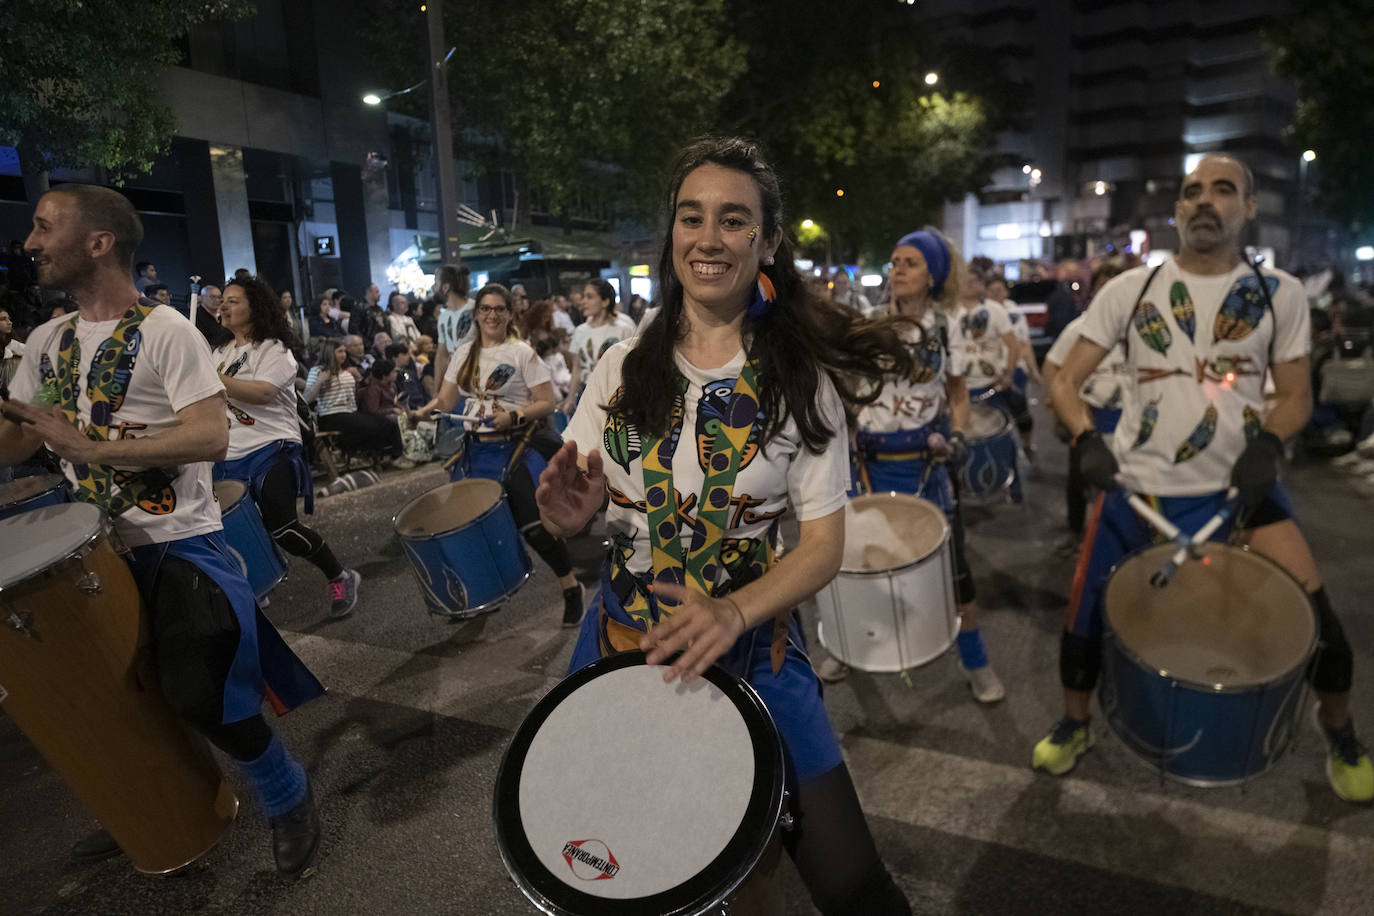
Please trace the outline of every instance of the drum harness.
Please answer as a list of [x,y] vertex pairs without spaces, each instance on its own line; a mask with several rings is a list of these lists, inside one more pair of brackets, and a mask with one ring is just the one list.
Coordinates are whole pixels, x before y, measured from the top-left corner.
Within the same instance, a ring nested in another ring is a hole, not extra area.
[[[1271,317],[1277,331],[1277,318],[1269,290],[1259,266],[1262,260],[1259,256],[1252,257],[1248,249],[1241,257],[1255,277],[1265,310]],[[1131,310],[1132,316],[1140,306],[1153,281],[1168,261],[1155,265],[1151,271],[1136,298]],[[1127,363],[1130,357],[1130,324],[1128,321],[1126,331],[1122,337],[1121,344]],[[1249,513],[1243,509],[1237,515],[1236,522],[1233,533],[1245,527],[1245,518]],[[1269,366],[1272,363],[1276,333],[1271,335],[1269,343]],[[1176,527],[1171,535],[1160,528],[1161,533],[1172,540],[1182,537]],[[1190,539],[1190,545],[1193,540],[1206,540],[1220,523],[1220,521],[1203,537]],[[1149,506],[1140,499],[1140,505],[1133,501],[1132,505],[1140,513],[1142,505],[1148,510]],[[1177,554],[1170,564],[1176,569],[1177,564],[1183,561]],[[1188,551],[1190,546],[1181,542],[1180,554]],[[1141,513],[1145,518],[1158,527],[1157,520]],[[1172,570],[1164,578],[1164,585],[1173,576]],[[1230,514],[1229,505],[1221,511]],[[1164,575],[1164,569],[1155,575]],[[1132,494],[1134,501],[1140,498]],[[1228,503],[1233,497],[1228,494]],[[1219,517],[1224,521],[1224,517],[1218,512]],[[1157,518],[1163,518],[1156,513]]]
[[[92,359],[87,378],[87,393],[91,403],[91,417],[83,432],[92,441],[108,441],[110,420],[123,404],[142,343],[140,325],[157,305],[136,302],[123,316],[109,338],[103,342]],[[175,505],[174,479],[180,474],[180,468],[172,467],[127,471],[99,465],[73,465],[77,481],[76,495],[83,501],[94,504],[115,518],[136,505],[153,514],[169,512],[167,494],[171,494],[171,507]],[[39,401],[57,404],[70,423],[76,424],[81,354],[76,332],[79,314],[74,314],[58,328],[59,340],[58,366],[55,376],[45,351],[41,359],[45,381]]]
[[[667,438],[642,433],[642,474],[651,547],[653,575],[656,581],[681,582],[703,595],[711,596],[727,525],[730,502],[744,450],[760,422],[756,364],[751,356],[744,363],[714,438],[698,504],[697,522],[690,550],[684,558],[680,519],[673,482],[672,461],[681,440],[688,380],[678,372],[678,387],[671,414],[671,426]],[[792,608],[788,608],[774,616],[770,655],[773,674],[780,672],[784,660]],[[770,563],[772,559],[771,542],[764,541]]]

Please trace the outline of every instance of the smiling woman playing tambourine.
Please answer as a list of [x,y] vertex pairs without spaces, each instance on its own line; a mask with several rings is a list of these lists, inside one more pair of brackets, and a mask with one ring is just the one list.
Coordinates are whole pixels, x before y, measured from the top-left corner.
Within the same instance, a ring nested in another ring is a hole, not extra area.
[[[671,226],[659,264],[663,309],[639,337],[608,349],[590,377],[588,387],[537,492],[542,519],[555,533],[578,531],[610,494],[607,523],[612,543],[600,590],[585,619],[572,660],[573,671],[606,654],[642,647],[652,665],[674,659],[664,678],[695,677],[715,662],[753,685],[779,727],[795,783],[796,828],[783,839],[821,912],[906,913],[910,909],[877,855],[823,705],[794,607],[833,578],[842,558],[848,466],[845,402],[857,403],[883,371],[909,371],[909,355],[892,328],[807,296],[784,234],[778,180],[755,146],[743,140],[712,138],[694,143],[680,159],[671,187]],[[800,538],[783,561],[774,557],[778,526],[789,504],[800,522]]]

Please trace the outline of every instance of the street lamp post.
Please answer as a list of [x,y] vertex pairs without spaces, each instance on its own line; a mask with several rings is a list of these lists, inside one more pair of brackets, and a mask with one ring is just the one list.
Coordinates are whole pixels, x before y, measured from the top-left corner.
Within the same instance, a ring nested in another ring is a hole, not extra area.
[[443,264],[461,265],[461,257],[457,227],[457,206],[448,87],[445,63],[442,0],[427,0],[428,47],[431,89],[431,117],[438,192],[437,211],[440,249]]
[[1301,154],[1299,162],[1299,173],[1298,192],[1294,210],[1293,229],[1291,245],[1291,260],[1290,269],[1296,269],[1301,252],[1301,240],[1303,229],[1303,221],[1307,192],[1307,178],[1309,164],[1317,158],[1316,151],[1308,149]]

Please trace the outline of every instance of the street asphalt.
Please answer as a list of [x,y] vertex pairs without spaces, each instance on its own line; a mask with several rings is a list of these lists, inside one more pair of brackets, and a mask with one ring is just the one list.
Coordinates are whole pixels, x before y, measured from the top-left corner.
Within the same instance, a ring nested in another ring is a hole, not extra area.
[[[968,538],[990,658],[1008,688],[1005,702],[979,707],[948,654],[902,676],[858,673],[825,689],[827,706],[883,857],[918,913],[1007,914],[1374,914],[1374,810],[1338,801],[1323,776],[1323,744],[1305,721],[1293,752],[1246,788],[1202,789],[1162,781],[1099,722],[1096,745],[1069,776],[1057,779],[1029,769],[1031,748],[1061,713],[1056,654],[1074,558],[1054,552],[1063,537],[1064,451],[1041,413],[1027,503],[968,510]],[[330,691],[276,724],[311,774],[325,832],[316,871],[308,880],[289,884],[274,877],[268,828],[247,786],[227,767],[242,803],[238,820],[223,843],[183,872],[165,879],[138,875],[123,858],[83,867],[68,860],[69,847],[92,826],[73,795],[7,717],[0,716],[0,914],[410,913],[523,914],[536,912],[504,870],[491,827],[492,789],[503,751],[528,710],[564,673],[577,631],[561,628],[561,596],[550,572],[535,558],[536,574],[504,609],[477,622],[454,623],[428,615],[390,520],[407,499],[445,481],[436,464],[412,471],[385,473],[377,485],[319,500],[313,522],[342,560],[363,574],[361,605],[347,621],[328,622],[324,582],[317,570],[296,560],[266,611]],[[1366,736],[1374,736],[1374,609],[1367,598],[1374,566],[1374,502],[1326,464],[1287,467],[1285,479],[1357,658],[1353,708]],[[583,582],[593,583],[602,554],[599,528],[571,544]],[[788,914],[814,912],[791,864],[783,866]],[[816,663],[826,654],[815,642],[815,607],[803,606]]]

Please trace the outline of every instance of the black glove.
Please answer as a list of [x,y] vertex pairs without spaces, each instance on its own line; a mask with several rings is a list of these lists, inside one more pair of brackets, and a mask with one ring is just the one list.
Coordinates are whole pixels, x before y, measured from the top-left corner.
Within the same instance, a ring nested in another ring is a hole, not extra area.
[[1116,489],[1118,484],[1115,478],[1119,471],[1119,465],[1114,455],[1097,430],[1091,428],[1079,434],[1073,441],[1071,448],[1076,451],[1081,475],[1089,484],[1103,491],[1111,491]]
[[1282,442],[1273,432],[1263,430],[1251,439],[1233,467],[1230,484],[1238,489],[1241,508],[1252,509],[1262,503],[1270,494],[1278,476],[1278,462],[1283,450]]
[[969,448],[964,432],[955,429],[948,438],[949,453],[946,462],[955,467],[960,467],[967,461],[969,454]]

